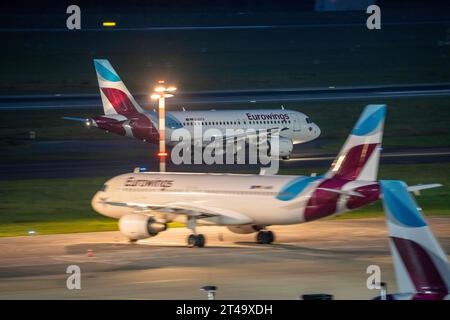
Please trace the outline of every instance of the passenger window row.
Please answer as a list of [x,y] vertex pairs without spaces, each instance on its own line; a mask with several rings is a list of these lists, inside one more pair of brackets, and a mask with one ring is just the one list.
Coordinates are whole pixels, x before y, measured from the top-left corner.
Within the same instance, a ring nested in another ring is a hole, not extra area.
[[[208,126],[215,125],[241,125],[241,121],[216,121],[210,122],[206,121],[202,121],[197,123],[204,125],[210,125]],[[276,124],[291,123],[291,121],[289,120],[273,120],[271,121],[248,121],[248,123],[252,125],[257,124]],[[189,125],[191,126],[195,124],[195,122],[183,122],[183,126]],[[243,121],[243,124],[246,125],[247,121]]]

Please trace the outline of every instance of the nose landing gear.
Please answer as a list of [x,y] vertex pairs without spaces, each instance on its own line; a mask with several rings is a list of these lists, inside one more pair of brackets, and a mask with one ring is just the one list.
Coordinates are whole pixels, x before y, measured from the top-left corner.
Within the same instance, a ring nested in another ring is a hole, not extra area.
[[258,231],[256,239],[258,244],[268,244],[272,243],[275,239],[274,235],[272,231],[264,230]]

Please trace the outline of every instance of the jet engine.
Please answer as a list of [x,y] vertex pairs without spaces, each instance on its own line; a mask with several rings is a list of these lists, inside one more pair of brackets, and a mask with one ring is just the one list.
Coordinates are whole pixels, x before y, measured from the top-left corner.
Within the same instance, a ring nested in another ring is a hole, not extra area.
[[[279,137],[279,157],[283,159],[289,159],[291,154],[293,150],[293,142],[290,138],[284,137]],[[263,150],[267,152],[267,154],[272,154],[272,146],[270,142],[272,141],[268,140],[263,140],[258,144],[258,148],[260,151]]]
[[262,227],[264,226],[256,225],[243,225],[241,226],[229,226],[228,228],[231,232],[239,234],[248,234],[256,232],[264,228]]
[[121,233],[131,240],[136,240],[148,238],[157,235],[158,233],[167,229],[166,223],[161,223],[155,220],[153,217],[137,213],[135,214],[130,214],[122,216],[119,220],[119,229]]
[[291,154],[293,150],[293,143],[291,139],[284,137],[280,137],[279,142],[279,154],[280,158],[285,159],[289,159]]

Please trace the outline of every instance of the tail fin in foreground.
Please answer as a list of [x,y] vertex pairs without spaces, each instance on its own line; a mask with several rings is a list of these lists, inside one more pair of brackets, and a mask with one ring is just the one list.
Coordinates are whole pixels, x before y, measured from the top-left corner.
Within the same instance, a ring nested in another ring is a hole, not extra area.
[[367,105],[332,165],[326,176],[328,178],[339,178],[351,180],[358,180],[373,181],[377,180],[378,167],[384,126],[384,122],[386,110],[386,105]]
[[94,59],[94,64],[96,71],[105,115],[118,114],[126,115],[140,113],[144,111],[135,100],[126,87],[115,70],[111,65],[108,60],[102,59]]
[[383,202],[389,233],[391,250],[393,258],[398,288],[401,292],[415,294],[412,299],[442,299],[447,296],[450,288],[450,266],[447,257],[426,223],[414,199],[408,191],[407,186],[403,181],[383,180],[380,182],[383,198]]

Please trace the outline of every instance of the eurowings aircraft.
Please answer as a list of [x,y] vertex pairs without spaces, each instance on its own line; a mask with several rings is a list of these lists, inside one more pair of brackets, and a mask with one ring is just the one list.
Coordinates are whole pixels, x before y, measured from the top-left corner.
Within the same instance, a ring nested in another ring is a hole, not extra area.
[[408,187],[404,182],[393,180],[389,181],[381,180],[380,184],[383,197],[383,202],[389,233],[390,246],[392,254],[398,289],[401,293],[389,294],[385,298],[389,300],[435,300],[450,299],[450,267],[447,256],[429,228],[417,204],[408,191]]
[[[266,228],[271,225],[284,225],[308,222],[362,207],[380,199],[380,186],[377,180],[378,167],[386,107],[385,105],[368,105],[365,109],[328,172],[319,176],[303,176],[281,175],[276,176],[227,174],[189,173],[168,173],[151,172],[122,174],[107,181],[92,199],[92,206],[98,212],[106,216],[118,219],[120,231],[128,238],[133,241],[154,236],[165,229],[168,222],[177,221],[185,223],[193,232],[188,238],[188,245],[202,247],[205,243],[204,235],[196,233],[196,224],[227,226],[230,231],[237,233],[257,233],[257,243],[269,244],[274,240],[274,234]],[[410,187],[411,192],[435,186],[433,184]]]
[[[217,129],[221,132],[221,136],[225,141],[233,141],[248,138],[242,134],[233,135],[226,132],[233,129],[237,133],[239,129],[247,133],[251,129],[264,135],[268,132],[272,134],[279,134],[279,156],[284,159],[289,159],[293,149],[293,145],[311,141],[317,138],[321,132],[318,126],[306,115],[298,111],[279,109],[249,109],[245,110],[225,110],[217,111],[213,110],[203,111],[166,111],[166,144],[170,146],[178,142],[170,139],[172,132],[177,129],[183,128],[189,131],[190,135],[194,138],[194,126],[201,126],[203,131],[213,128]],[[104,112],[105,114],[86,119],[73,117],[65,117],[63,119],[81,121],[88,126],[96,127],[105,131],[155,144],[159,143],[158,116],[156,112],[143,109],[136,101],[130,93],[116,71],[112,67],[108,60],[100,59],[95,59],[94,63],[97,75]],[[201,136],[201,141],[192,140],[192,144],[206,145],[212,141]]]

